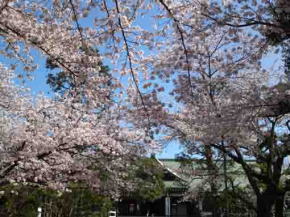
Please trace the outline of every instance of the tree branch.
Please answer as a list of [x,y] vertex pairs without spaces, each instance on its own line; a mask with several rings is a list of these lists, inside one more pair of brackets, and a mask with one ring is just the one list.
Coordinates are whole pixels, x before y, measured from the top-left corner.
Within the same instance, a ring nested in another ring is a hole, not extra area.
[[118,17],[118,22],[121,30],[122,36],[125,44],[127,59],[128,57],[130,73],[134,83],[136,89],[141,100],[141,101],[143,108],[147,115],[147,117],[149,128],[150,126],[150,121],[147,107],[146,107],[144,99],[142,94],[139,88],[137,80],[135,76],[133,68],[132,59],[129,47],[127,38],[125,32],[120,16],[121,15],[119,7],[118,0],[114,0],[117,12],[119,16]]
[[260,178],[264,178],[266,177],[261,177],[261,175],[254,171],[244,160],[240,152],[235,149],[237,156],[232,153],[223,146],[220,146],[215,144],[211,144],[211,146],[221,151],[227,155],[236,162],[242,166],[254,191],[255,191],[256,195],[260,195],[261,193],[259,188],[257,184],[257,181],[253,178],[255,177],[259,179]]
[[173,20],[176,25],[178,32],[179,32],[182,45],[184,51],[185,59],[186,57],[187,73],[188,81],[191,93],[191,96],[193,100],[194,94],[194,88],[191,82],[190,66],[189,62],[188,51],[185,44],[184,34],[182,28],[181,29],[179,20],[177,20],[171,10],[168,6],[164,1],[165,0],[158,0],[165,9],[169,15]]
[[[76,73],[74,72],[63,63],[59,58],[55,58],[48,50],[44,48],[36,42],[29,40],[28,41],[29,43],[34,46],[38,48],[53,60],[58,63],[58,64],[69,72],[73,74],[74,76],[78,77]],[[6,24],[4,24],[0,22],[0,24],[1,26],[15,34],[17,36],[21,38],[25,41],[26,39],[26,37],[19,32],[20,31],[14,29]],[[10,33],[1,28],[3,30],[8,34]]]
[[74,16],[74,19],[76,23],[77,28],[81,38],[82,44],[84,47],[86,53],[86,46],[84,37],[82,31],[82,29],[78,21],[78,19],[75,7],[72,1],[73,0],[69,0],[69,2],[71,6]]

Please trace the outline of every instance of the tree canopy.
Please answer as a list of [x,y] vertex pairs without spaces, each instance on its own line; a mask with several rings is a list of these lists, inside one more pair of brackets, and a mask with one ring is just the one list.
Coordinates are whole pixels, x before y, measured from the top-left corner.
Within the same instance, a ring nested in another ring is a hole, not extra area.
[[[1,110],[1,182],[12,181],[24,182],[29,181],[48,185],[55,188],[63,187],[71,180],[84,180],[99,189],[114,191],[126,183],[126,167],[132,158],[145,154],[159,147],[159,141],[178,140],[189,153],[202,155],[212,166],[212,160],[224,154],[229,158],[241,165],[257,198],[257,216],[269,217],[275,203],[278,211],[281,199],[290,186],[283,179],[283,162],[289,154],[289,82],[285,74],[288,62],[283,65],[281,48],[289,46],[289,0],[251,0],[247,1],[233,0],[222,1],[218,0],[123,0],[84,1],[80,0],[31,0],[28,5],[26,1],[3,0],[0,5],[0,26],[1,54],[7,61],[1,61],[0,102]],[[29,75],[36,68],[37,60],[34,53],[47,59],[47,67],[58,71],[48,76],[48,81],[56,91],[61,91],[60,95],[53,97],[40,96],[35,98],[23,88],[13,84],[14,74]],[[279,59],[276,66],[265,66],[266,56]],[[257,161],[257,169],[248,165],[246,159]],[[106,180],[107,186],[100,185],[101,180]],[[104,64],[110,67],[109,74]]]

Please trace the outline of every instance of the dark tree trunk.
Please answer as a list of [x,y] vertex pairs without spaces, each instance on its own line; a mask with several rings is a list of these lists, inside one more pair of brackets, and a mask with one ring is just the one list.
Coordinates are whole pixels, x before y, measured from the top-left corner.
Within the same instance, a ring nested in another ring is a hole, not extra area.
[[280,193],[282,194],[279,194],[275,202],[275,217],[284,217],[284,201],[285,193]]
[[275,195],[267,194],[263,194],[257,197],[257,217],[272,217],[272,209],[274,205],[275,201]]
[[210,170],[210,173],[212,177],[210,180],[210,186],[211,194],[210,199],[212,202],[212,209],[213,217],[218,217],[218,210],[216,198],[217,192],[216,180],[214,179],[218,176],[217,173],[217,168],[213,160],[213,156],[212,149],[211,147],[206,145],[204,148],[204,153],[206,161],[206,165],[209,172]]

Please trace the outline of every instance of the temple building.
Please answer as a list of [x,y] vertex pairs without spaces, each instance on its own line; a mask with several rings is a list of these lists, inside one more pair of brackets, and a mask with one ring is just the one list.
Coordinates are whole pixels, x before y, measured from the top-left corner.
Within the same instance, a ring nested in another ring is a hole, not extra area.
[[[165,190],[164,195],[152,201],[142,201],[132,198],[124,198],[118,202],[117,215],[122,217],[133,216],[149,216],[154,217],[158,216],[175,217],[222,217],[224,212],[222,205],[216,203],[215,198],[218,195],[213,195],[211,189],[211,182],[216,188],[216,194],[219,194],[225,190],[224,172],[227,172],[226,176],[231,178],[231,184],[245,188],[248,182],[245,176],[241,173],[241,169],[236,165],[228,165],[227,171],[224,171],[223,160],[216,163],[220,168],[217,173],[204,168],[204,161],[196,159],[184,162],[183,160],[173,159],[155,159],[163,168],[164,173],[163,180]],[[252,217],[254,213],[238,205],[237,206],[233,212],[241,213],[244,215],[234,215],[237,216]]]

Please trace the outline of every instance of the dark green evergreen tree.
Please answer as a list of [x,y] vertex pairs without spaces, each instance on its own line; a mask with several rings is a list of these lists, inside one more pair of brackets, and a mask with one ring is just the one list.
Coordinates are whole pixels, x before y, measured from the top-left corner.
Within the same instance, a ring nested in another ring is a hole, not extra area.
[[[51,88],[54,92],[62,94],[66,91],[75,87],[74,76],[73,74],[62,71],[58,66],[55,60],[51,59],[52,58],[47,58],[46,61],[46,68],[50,70],[51,70],[48,74],[47,79],[47,83]],[[102,61],[100,61],[96,63],[96,68],[101,68],[99,72],[99,76],[104,76],[106,77],[111,78],[109,67],[106,65],[104,65]],[[98,49],[92,48],[86,48],[88,49],[84,52],[89,52],[91,56],[92,55],[97,56],[99,55],[99,53]],[[103,85],[105,86],[104,87],[112,85],[112,83],[111,79],[109,79],[107,83]],[[84,51],[84,49],[80,48],[81,51]]]

